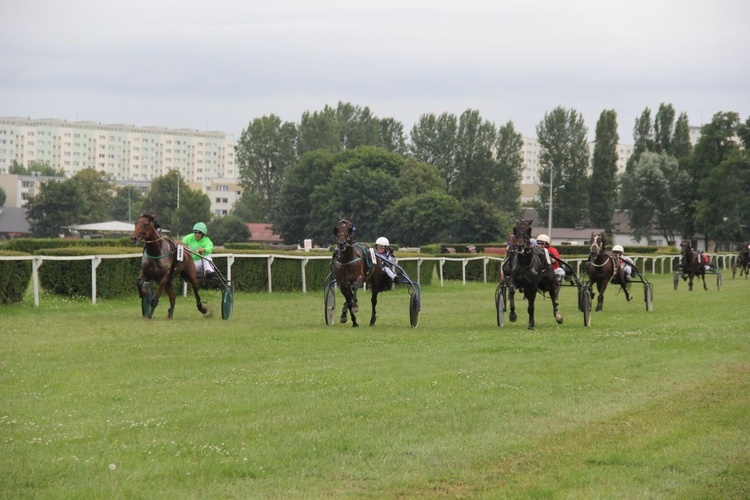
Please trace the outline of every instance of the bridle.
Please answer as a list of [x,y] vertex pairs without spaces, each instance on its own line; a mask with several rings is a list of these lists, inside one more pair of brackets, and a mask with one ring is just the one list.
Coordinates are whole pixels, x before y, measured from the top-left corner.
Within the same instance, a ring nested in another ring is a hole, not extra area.
[[[147,244],[157,242],[163,239],[163,236],[159,233],[154,225],[154,221],[145,217],[140,217],[139,219],[146,219],[147,221],[144,228],[136,237],[134,243],[142,241]],[[146,240],[146,234],[148,233],[149,229],[153,229],[154,233],[158,234],[158,238],[151,240]]]
[[341,262],[338,258],[345,253],[346,248],[354,248],[355,246],[353,239],[353,226],[349,220],[345,219],[340,219],[335,228],[335,232],[339,251],[338,255],[334,260],[334,264],[340,266],[347,266],[363,260],[361,256],[355,256],[352,260],[345,262]]

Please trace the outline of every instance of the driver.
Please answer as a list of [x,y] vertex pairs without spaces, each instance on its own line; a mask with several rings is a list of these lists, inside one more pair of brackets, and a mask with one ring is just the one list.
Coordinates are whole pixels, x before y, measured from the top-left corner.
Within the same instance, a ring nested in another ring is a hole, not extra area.
[[616,245],[611,249],[618,263],[622,269],[626,280],[629,281],[637,275],[636,267],[632,259],[624,255],[624,248],[620,245]]
[[380,236],[375,243],[375,250],[377,255],[382,258],[382,268],[390,280],[394,283],[396,282],[396,273],[389,263],[394,260],[392,248],[391,250],[389,241],[386,237]]
[[207,225],[203,222],[197,222],[193,227],[193,232],[183,237],[182,241],[188,248],[191,252],[198,276],[204,275],[204,277],[210,279],[215,277],[216,273],[210,256],[213,251],[214,245],[207,235]]
[[565,277],[565,271],[559,263],[560,255],[557,249],[551,245],[549,236],[545,234],[541,234],[536,237],[537,244],[543,248],[547,252],[555,258],[551,261],[557,284],[560,285]]

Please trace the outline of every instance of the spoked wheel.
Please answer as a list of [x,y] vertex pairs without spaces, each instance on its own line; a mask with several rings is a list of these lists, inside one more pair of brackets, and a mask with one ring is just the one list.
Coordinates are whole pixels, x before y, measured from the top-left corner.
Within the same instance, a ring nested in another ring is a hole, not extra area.
[[142,298],[142,313],[143,317],[151,317],[152,313],[151,302],[155,294],[156,283],[153,281],[149,281],[145,283],[146,293]]
[[419,321],[419,315],[421,306],[420,302],[420,298],[418,293],[415,292],[411,294],[409,303],[410,323],[412,328],[417,328]]
[[717,289],[720,290],[721,290],[722,282],[722,276],[721,272],[717,271]]
[[334,323],[335,309],[335,289],[333,283],[329,283],[326,288],[324,300],[325,306],[325,317],[326,325],[331,325]]
[[223,320],[227,320],[231,319],[233,312],[233,286],[231,282],[226,281],[222,290],[222,306],[221,304],[222,318]]
[[644,299],[646,306],[646,310],[650,313],[653,309],[653,289],[651,283],[644,283]]
[[591,323],[591,295],[589,287],[586,286],[579,289],[581,311],[583,312],[584,327],[589,327]]
[[676,291],[678,288],[680,276],[679,274],[675,274],[674,277],[673,284],[674,282],[674,290]]
[[497,319],[497,325],[500,327],[504,326],[504,315],[506,308],[506,288],[504,283],[500,283],[497,288],[495,294],[495,300]]

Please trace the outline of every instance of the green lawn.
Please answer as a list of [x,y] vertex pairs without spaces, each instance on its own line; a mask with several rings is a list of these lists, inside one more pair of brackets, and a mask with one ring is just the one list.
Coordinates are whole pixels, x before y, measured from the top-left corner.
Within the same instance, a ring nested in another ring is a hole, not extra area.
[[[419,328],[409,328],[408,295],[401,289],[380,296],[378,326],[369,328],[370,296],[361,297],[360,326],[324,324],[323,294],[238,294],[232,321],[202,318],[191,297],[178,299],[173,321],[166,321],[166,301],[162,301],[151,322],[142,318],[137,300],[74,301],[45,296],[37,310],[32,301],[0,308],[0,498],[203,498],[294,497],[695,498],[746,498],[750,497],[750,281],[726,274],[721,292],[712,278],[708,291],[673,290],[671,276],[648,276],[655,285],[654,312],[646,312],[640,288],[630,304],[611,287],[602,313],[592,313],[592,326],[585,329],[572,287],[562,291],[563,325],[555,324],[548,299],[537,298],[536,331],[527,331],[525,302],[519,301],[519,322],[496,327],[493,283],[425,287]],[[204,292],[204,297],[218,307],[218,292]]]

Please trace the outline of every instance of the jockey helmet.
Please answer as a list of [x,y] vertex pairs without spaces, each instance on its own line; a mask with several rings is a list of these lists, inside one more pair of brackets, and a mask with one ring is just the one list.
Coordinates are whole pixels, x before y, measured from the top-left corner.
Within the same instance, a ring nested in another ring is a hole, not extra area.
[[375,244],[378,246],[382,246],[387,247],[389,246],[389,240],[385,237],[380,237],[376,240]]
[[613,252],[617,252],[624,253],[624,248],[620,245],[615,245],[612,249]]
[[198,231],[205,235],[207,234],[207,228],[206,224],[202,222],[197,222],[193,227],[193,232],[198,232]]
[[550,244],[550,239],[548,235],[544,234],[541,234],[536,237],[537,242],[543,242],[549,244]]

